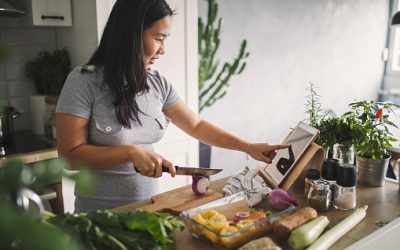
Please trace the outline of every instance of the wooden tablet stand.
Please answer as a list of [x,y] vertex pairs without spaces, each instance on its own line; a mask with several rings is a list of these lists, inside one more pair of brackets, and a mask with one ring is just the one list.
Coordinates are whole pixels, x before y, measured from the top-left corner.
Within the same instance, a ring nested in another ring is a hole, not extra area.
[[[282,182],[278,187],[287,190],[298,188],[304,188],[304,182],[306,171],[304,170],[311,169],[316,169],[321,170],[322,165],[325,158],[325,149],[318,145],[313,142],[295,165],[288,175]],[[268,177],[263,168],[258,168],[258,173],[264,180],[267,185],[273,188],[278,188],[271,184]]]

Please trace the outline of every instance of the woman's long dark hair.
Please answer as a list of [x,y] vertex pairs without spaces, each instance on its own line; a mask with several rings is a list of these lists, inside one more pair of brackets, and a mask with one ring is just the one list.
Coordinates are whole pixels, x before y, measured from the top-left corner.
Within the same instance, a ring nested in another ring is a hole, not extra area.
[[171,16],[173,12],[165,0],[117,0],[112,10],[104,30],[99,46],[92,56],[88,63],[103,69],[105,81],[109,87],[114,97],[114,103],[117,118],[123,126],[131,128],[131,119],[142,125],[139,116],[139,112],[141,112],[135,99],[136,95],[143,91],[148,91],[147,76],[144,60],[145,56],[142,37],[144,29],[148,28],[156,21],[166,16]]

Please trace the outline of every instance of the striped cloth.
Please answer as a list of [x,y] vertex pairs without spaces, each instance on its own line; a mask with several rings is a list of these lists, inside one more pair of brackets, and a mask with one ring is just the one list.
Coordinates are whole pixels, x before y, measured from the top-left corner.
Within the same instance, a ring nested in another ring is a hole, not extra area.
[[228,180],[227,185],[223,189],[225,196],[227,196],[243,191],[245,192],[249,202],[249,206],[252,207],[256,205],[263,200],[268,193],[272,191],[271,188],[267,187],[264,181],[258,174],[257,169],[250,169],[246,166],[242,172],[238,174],[233,176]]

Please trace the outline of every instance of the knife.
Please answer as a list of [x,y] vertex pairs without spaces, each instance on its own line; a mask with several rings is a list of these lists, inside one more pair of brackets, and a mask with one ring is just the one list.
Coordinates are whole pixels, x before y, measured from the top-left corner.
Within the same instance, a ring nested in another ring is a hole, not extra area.
[[[193,175],[208,176],[216,174],[223,170],[223,169],[204,168],[185,167],[176,166],[175,165],[176,175]],[[162,167],[162,171],[165,172],[169,173],[169,169],[167,167],[163,166]]]

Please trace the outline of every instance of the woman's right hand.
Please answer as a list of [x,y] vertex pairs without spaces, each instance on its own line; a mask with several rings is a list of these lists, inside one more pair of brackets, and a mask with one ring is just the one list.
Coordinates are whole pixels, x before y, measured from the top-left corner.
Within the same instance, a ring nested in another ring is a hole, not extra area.
[[175,175],[175,168],[173,164],[158,154],[152,151],[147,150],[139,146],[133,146],[133,150],[131,154],[131,160],[133,163],[135,168],[141,175],[149,177],[157,178],[162,176],[162,165],[168,168],[171,175],[173,178]]

